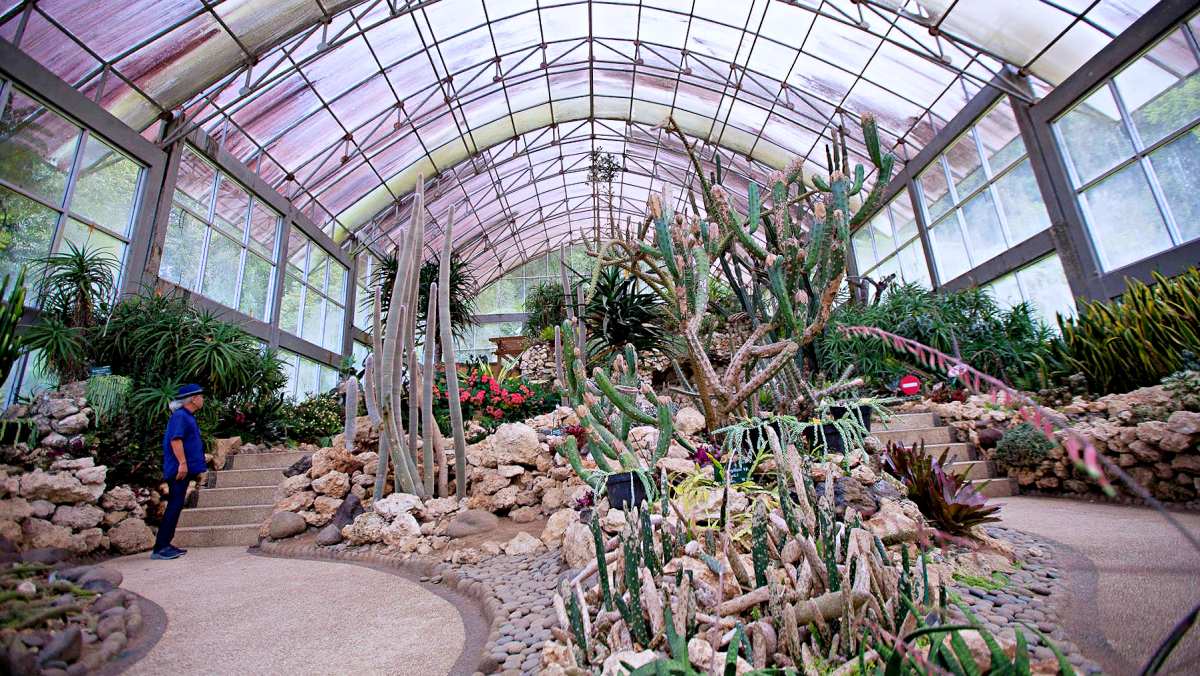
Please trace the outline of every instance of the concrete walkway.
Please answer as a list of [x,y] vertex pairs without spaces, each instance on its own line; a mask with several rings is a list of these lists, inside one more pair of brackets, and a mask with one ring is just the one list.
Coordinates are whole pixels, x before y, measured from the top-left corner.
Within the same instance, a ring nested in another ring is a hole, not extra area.
[[[1136,674],[1179,619],[1200,601],[1200,554],[1155,511],[1144,508],[1047,498],[1015,497],[1000,499],[1002,524],[1061,543],[1060,565],[1071,596],[1070,605],[1061,612],[1067,631],[1085,655],[1099,662],[1107,674]],[[1161,673],[1166,674],[1195,674],[1200,661],[1200,625],[1193,628]],[[1178,513],[1173,514],[1188,529],[1200,536],[1200,514]]]
[[132,675],[191,674],[274,674],[290,676],[344,673],[381,674],[448,674],[464,647],[464,623],[453,604],[402,577],[357,565],[260,557],[240,547],[193,548],[182,559],[155,562],[145,553],[108,562],[126,576],[123,586],[161,605],[167,616],[167,628],[161,640],[125,673]]

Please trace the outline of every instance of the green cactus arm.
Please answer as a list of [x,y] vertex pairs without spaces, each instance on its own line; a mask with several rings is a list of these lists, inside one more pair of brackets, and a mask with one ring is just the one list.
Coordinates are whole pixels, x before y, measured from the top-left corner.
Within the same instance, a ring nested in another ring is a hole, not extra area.
[[663,204],[661,216],[654,220],[655,242],[659,249],[665,266],[672,277],[678,279],[680,274],[675,259],[675,254],[669,230],[669,221],[672,212]]
[[599,579],[605,609],[611,612],[614,608],[613,597],[610,587],[606,557],[607,552],[604,544],[604,540],[599,525],[599,514],[595,512],[589,526],[592,533],[594,546],[596,553],[598,579]]
[[593,373],[595,383],[605,397],[609,399],[620,412],[628,416],[633,420],[644,425],[650,425],[656,422],[655,418],[643,412],[626,396],[618,391],[601,369],[597,368]]
[[595,473],[587,469],[582,465],[582,461],[574,438],[568,435],[564,439],[563,443],[558,446],[558,452],[565,457],[572,468],[579,477],[587,484],[594,487]]
[[664,405],[660,404],[657,409],[658,417],[657,424],[659,432],[656,447],[650,464],[652,468],[657,467],[658,463],[668,453],[670,446],[670,442],[675,432],[669,408]]
[[830,191],[829,184],[825,180],[813,175],[810,180],[814,188],[819,192],[826,193]]

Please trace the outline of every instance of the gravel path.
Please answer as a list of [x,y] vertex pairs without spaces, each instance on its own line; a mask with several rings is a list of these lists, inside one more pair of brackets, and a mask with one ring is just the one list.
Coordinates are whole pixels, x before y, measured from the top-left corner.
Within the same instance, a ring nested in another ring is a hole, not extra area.
[[464,648],[464,624],[454,605],[405,578],[369,568],[333,562],[280,559],[256,556],[239,547],[195,548],[175,561],[153,561],[146,553],[105,562],[125,575],[123,586],[161,605],[167,615],[167,630],[152,650],[126,673],[131,675],[252,673],[287,675],[346,673],[347,669],[366,674],[447,674]]

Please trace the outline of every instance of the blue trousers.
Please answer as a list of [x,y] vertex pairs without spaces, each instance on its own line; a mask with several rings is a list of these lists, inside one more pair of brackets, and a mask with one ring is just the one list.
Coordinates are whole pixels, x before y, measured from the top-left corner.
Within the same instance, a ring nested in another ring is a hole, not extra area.
[[171,544],[183,508],[188,485],[195,475],[190,474],[183,479],[168,479],[169,488],[167,506],[157,534],[154,551],[160,551]]

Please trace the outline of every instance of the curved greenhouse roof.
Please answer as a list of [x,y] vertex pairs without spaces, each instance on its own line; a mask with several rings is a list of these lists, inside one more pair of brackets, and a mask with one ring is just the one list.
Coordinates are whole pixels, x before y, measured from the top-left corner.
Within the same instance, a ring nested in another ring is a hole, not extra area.
[[[904,161],[924,145],[988,82],[1026,99],[1040,95],[1063,80],[1154,4],[1149,0],[617,0],[601,2],[526,0],[339,1],[335,0],[132,0],[99,3],[82,0],[43,0],[33,5],[5,2],[0,37],[20,36],[20,48],[147,137],[157,140],[167,112],[184,114],[165,131],[168,143],[199,126],[341,241],[352,233],[362,242],[387,242],[407,221],[406,212],[417,177],[426,177],[432,248],[440,245],[438,225],[452,203],[470,207],[455,228],[455,246],[472,255],[483,281],[559,244],[581,239],[607,217],[608,203],[588,181],[594,150],[610,152],[623,165],[613,182],[613,209],[619,220],[640,212],[648,192],[690,185],[693,173],[680,143],[660,126],[671,115],[711,163],[717,153],[733,176],[760,176],[799,155],[820,171],[831,129],[857,130],[856,117],[875,113],[885,142]],[[851,135],[850,152],[858,155],[862,144]]]

